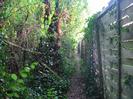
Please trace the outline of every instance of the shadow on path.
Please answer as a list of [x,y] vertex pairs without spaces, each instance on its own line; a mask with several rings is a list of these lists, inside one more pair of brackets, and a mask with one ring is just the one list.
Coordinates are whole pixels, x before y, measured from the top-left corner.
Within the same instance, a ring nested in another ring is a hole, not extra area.
[[85,84],[84,77],[85,76],[81,75],[81,71],[80,67],[81,67],[80,59],[78,55],[75,55],[75,57],[77,64],[76,62],[77,67],[76,65],[76,70],[75,74],[71,77],[71,85],[69,90],[67,94],[68,99],[86,99],[86,96],[84,91],[85,87]]

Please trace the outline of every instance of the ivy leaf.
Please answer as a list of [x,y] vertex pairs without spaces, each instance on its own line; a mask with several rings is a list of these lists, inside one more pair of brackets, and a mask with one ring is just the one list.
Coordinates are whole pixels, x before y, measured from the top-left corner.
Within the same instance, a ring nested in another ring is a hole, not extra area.
[[11,97],[15,96],[13,97],[19,98],[19,95],[16,93],[8,93],[7,96]]
[[19,98],[19,95],[16,93],[14,93],[14,96],[17,98]]
[[24,68],[26,72],[30,72],[30,68],[28,67],[26,67]]
[[37,62],[33,62],[30,67],[33,69],[35,69],[35,68],[38,63]]
[[17,75],[16,74],[12,74],[11,77],[13,80],[17,80]]
[[26,72],[22,71],[21,70],[20,75],[24,78],[26,78],[28,76]]
[[41,28],[43,29],[44,28],[44,24],[41,24]]
[[24,84],[24,81],[21,79],[20,79],[16,81],[19,82],[17,83]]

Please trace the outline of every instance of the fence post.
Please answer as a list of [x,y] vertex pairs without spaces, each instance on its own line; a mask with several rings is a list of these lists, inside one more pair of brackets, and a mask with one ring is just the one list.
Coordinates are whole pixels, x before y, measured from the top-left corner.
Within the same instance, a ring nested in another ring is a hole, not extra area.
[[96,24],[95,26],[96,30],[96,36],[97,44],[98,58],[99,69],[100,75],[100,79],[101,93],[101,99],[104,99],[104,91],[103,78],[102,64],[101,53],[100,40],[99,28],[98,21],[100,19],[96,19],[95,25]]
[[119,67],[118,65],[119,71],[119,77],[118,88],[119,86],[118,91],[118,99],[122,99],[122,85],[121,81],[122,77],[122,62],[121,55],[122,57],[121,48],[121,16],[120,3],[121,0],[117,0],[117,24],[118,38],[118,48],[119,52],[118,55]]

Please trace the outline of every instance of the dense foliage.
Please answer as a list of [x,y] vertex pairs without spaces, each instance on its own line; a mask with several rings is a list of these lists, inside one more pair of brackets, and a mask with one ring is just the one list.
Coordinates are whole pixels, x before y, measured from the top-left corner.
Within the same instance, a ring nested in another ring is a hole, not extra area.
[[69,78],[74,71],[75,61],[74,59],[75,55],[75,50],[77,42],[79,38],[77,33],[78,33],[82,30],[82,26],[84,23],[81,17],[82,13],[80,12],[85,8],[84,4],[82,0],[61,0],[63,1],[57,0],[44,0],[44,2],[41,0],[0,0],[0,69],[0,98],[8,99],[16,99],[14,98],[23,99],[65,99],[66,97],[65,95],[69,87]]
[[91,98],[92,99],[102,99],[100,98],[101,94],[101,88],[99,86],[99,78],[98,74],[96,70],[97,67],[95,66],[97,66],[95,62],[94,55],[95,52],[93,36],[94,36],[94,32],[97,32],[93,30],[95,30],[95,24],[97,15],[98,14],[94,15],[88,19],[87,23],[88,23],[86,28],[85,29],[84,40],[86,48],[85,50],[86,54],[85,52],[86,55],[84,55],[86,56],[82,55],[83,61],[84,59],[83,68],[86,68],[84,72],[86,79],[86,92],[87,96]]

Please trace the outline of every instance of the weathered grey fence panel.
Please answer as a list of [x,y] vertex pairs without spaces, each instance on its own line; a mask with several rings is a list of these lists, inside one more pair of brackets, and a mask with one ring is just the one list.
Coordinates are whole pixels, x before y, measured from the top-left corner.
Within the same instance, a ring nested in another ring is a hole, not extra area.
[[[105,99],[133,99],[133,0],[112,0],[113,4],[110,1],[110,7],[108,7],[98,18],[98,22],[97,20],[98,27],[95,28],[99,30],[98,32],[100,37],[100,44],[101,54],[102,66],[104,87]],[[120,10],[117,9],[118,7],[117,3],[114,2],[119,2],[120,4]],[[118,30],[119,26],[118,22],[119,20],[120,22],[121,28],[119,32]],[[117,21],[118,15],[119,12],[121,15],[119,19]],[[123,56],[118,56],[120,55],[120,50],[122,55]],[[122,89],[120,92],[120,87],[122,87]],[[122,63],[120,67],[120,65],[121,61]],[[121,32],[121,34],[117,33],[120,32]],[[121,48],[120,44],[119,46],[120,43],[122,46]],[[122,86],[118,85],[121,84],[122,84]],[[122,68],[122,72],[121,70],[120,68]],[[121,35],[121,40],[120,38]]]
[[[104,94],[105,99],[118,99],[118,72],[117,74],[118,70],[118,44],[117,40],[118,42],[118,37],[117,30],[115,26],[116,20],[117,18],[116,7],[114,3],[110,10],[107,11],[103,16],[98,19],[99,32],[98,30],[98,32],[100,36],[100,43],[102,63],[103,76],[104,84],[104,90],[105,96]],[[115,73],[111,73],[114,72],[111,70],[115,70]]]
[[101,90],[103,90],[104,98],[107,99],[133,99],[133,0],[111,0],[109,7],[108,7],[98,16],[95,24],[95,28],[92,38],[94,38],[89,41],[90,42],[82,41],[81,45],[82,47],[81,51],[82,55],[80,56],[85,60],[90,62],[86,64],[92,64],[88,66],[93,66],[99,76],[99,82],[98,80],[100,86],[102,86]]
[[122,0],[121,3],[121,12],[122,20],[121,18],[122,32],[122,73],[123,71],[122,80],[122,85],[123,89],[122,96],[123,99],[133,99],[133,0]]

